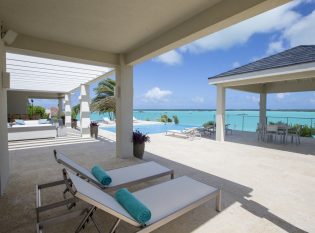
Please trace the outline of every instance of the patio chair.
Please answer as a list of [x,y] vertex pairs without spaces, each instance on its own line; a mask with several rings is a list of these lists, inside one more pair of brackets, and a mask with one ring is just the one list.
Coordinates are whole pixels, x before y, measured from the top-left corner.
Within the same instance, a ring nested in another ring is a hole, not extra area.
[[229,131],[232,136],[232,129],[228,127],[230,127],[230,124],[225,124],[225,134],[227,135]]
[[300,144],[300,136],[301,126],[299,125],[294,129],[288,129],[287,138],[287,140],[290,136],[291,138],[291,143],[293,143],[295,141],[296,144]]
[[265,140],[269,141],[273,141],[274,138],[276,143],[278,130],[278,125],[267,125],[266,128],[265,135],[264,133],[265,139]]
[[[54,150],[54,156],[57,162],[63,165],[74,172],[78,176],[102,190],[110,192],[118,189],[124,187],[126,187],[147,181],[170,175],[170,179],[174,179],[174,174],[173,170],[172,170],[152,161],[111,170],[105,172],[112,178],[112,182],[106,186],[100,183],[93,175],[89,170],[83,167],[63,154]],[[69,209],[71,209],[75,206],[79,199],[73,198],[68,198],[67,195],[69,193],[69,189],[67,187],[63,192],[64,200],[59,201],[51,204],[42,205],[41,200],[42,200],[41,193],[43,189],[45,189],[62,185],[65,185],[64,179],[52,182],[39,185],[36,185],[36,209],[37,221],[38,223],[42,222],[40,218],[40,213],[63,206],[65,206]],[[57,222],[59,217],[54,217]]]
[[[150,232],[164,225],[188,212],[213,199],[216,199],[216,210],[221,212],[221,190],[194,180],[185,176],[181,177],[134,192],[133,195],[151,211],[151,219],[144,225],[139,223],[111,196],[67,170],[63,168],[64,179],[67,186],[73,196],[89,204],[90,206],[87,210],[85,215],[77,228],[75,232],[79,232],[84,229],[90,220],[94,223],[98,232],[101,232],[100,228],[97,224],[93,216],[96,210],[98,209],[112,215],[116,220],[109,232],[111,233],[115,232],[121,221],[123,221],[137,228],[139,233]],[[37,229],[41,230],[45,226],[37,224]]]

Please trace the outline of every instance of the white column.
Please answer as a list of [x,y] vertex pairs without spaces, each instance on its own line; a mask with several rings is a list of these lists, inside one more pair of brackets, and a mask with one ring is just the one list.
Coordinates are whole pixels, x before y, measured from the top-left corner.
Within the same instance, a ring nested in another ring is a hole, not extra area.
[[62,108],[63,104],[62,106],[62,100],[63,100],[60,96],[58,99],[58,119],[60,119],[62,115]]
[[260,116],[259,122],[261,126],[265,126],[266,124],[266,100],[267,94],[263,92],[264,93],[260,93],[260,100],[259,104],[260,110],[259,116]]
[[127,65],[125,64],[123,55],[120,55],[120,66],[116,70],[116,156],[120,158],[129,158],[133,157],[133,145],[132,141],[133,123],[133,66]]
[[9,176],[10,171],[9,166],[9,162],[8,141],[7,118],[7,91],[2,85],[2,80],[3,76],[2,73],[6,71],[6,60],[5,47],[3,42],[0,38],[0,195],[3,195]]
[[86,138],[90,137],[90,131],[89,127],[90,123],[90,99],[90,90],[89,92],[90,87],[89,85],[81,84],[80,89],[80,123],[81,137]]
[[66,93],[65,96],[65,125],[67,128],[71,128],[71,93]]
[[216,116],[216,141],[224,141],[225,137],[225,88],[219,85],[217,85],[217,97]]

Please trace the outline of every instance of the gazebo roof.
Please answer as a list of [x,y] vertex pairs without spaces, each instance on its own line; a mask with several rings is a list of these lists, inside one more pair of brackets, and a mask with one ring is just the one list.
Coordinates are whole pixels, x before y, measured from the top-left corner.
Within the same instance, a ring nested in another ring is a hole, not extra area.
[[219,74],[208,78],[210,79],[231,76],[235,75],[248,73],[265,70],[295,65],[312,62],[315,62],[315,45],[301,45],[267,57],[245,65],[225,72]]
[[209,78],[207,82],[211,85],[220,85],[226,88],[230,88],[238,90],[259,93],[299,92],[304,91],[315,91],[315,45],[304,45],[302,46],[298,46],[282,52],[259,60],[240,67],[217,75]]

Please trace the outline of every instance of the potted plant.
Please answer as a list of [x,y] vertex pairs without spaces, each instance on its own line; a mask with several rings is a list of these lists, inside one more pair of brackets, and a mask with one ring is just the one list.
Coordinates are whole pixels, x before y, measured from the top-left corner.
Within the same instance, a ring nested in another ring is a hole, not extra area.
[[137,130],[133,132],[133,136],[132,140],[133,144],[133,150],[134,156],[140,159],[144,158],[143,157],[145,147],[145,143],[148,142],[150,142],[150,137],[146,134],[141,133],[141,132]]
[[72,118],[71,123],[71,127],[75,129],[77,128],[77,122],[78,120],[74,118]]
[[97,138],[98,136],[98,126],[99,126],[97,122],[91,122],[90,125],[90,133],[91,137],[93,137]]

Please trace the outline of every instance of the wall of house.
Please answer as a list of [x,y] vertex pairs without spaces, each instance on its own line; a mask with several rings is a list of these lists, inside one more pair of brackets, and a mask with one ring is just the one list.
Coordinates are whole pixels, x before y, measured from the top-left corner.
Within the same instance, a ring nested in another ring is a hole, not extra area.
[[0,78],[1,76],[0,83],[0,195],[3,195],[9,176],[9,159],[8,144],[7,121],[7,90],[3,88],[2,83],[2,72],[4,72],[6,68],[5,49],[5,47],[3,42],[0,38]]
[[10,90],[7,92],[8,114],[27,114],[27,109],[28,99],[32,98],[36,99],[52,99],[63,98],[64,94],[58,93],[46,93],[27,91],[16,91]]
[[8,91],[7,95],[8,113],[9,114],[27,114],[27,107],[29,95],[28,93],[16,91]]

